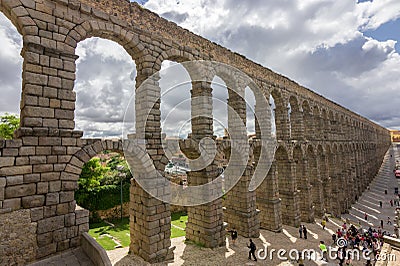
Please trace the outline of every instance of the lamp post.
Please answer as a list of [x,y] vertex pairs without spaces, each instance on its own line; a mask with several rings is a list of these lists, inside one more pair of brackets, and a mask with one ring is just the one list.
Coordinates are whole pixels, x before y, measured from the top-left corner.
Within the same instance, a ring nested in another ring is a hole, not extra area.
[[118,174],[120,178],[120,198],[121,208],[120,206],[121,222],[123,218],[123,188],[122,186],[123,178],[125,175],[126,174],[122,172],[124,168],[122,165],[117,165],[116,169],[119,171],[119,174]]

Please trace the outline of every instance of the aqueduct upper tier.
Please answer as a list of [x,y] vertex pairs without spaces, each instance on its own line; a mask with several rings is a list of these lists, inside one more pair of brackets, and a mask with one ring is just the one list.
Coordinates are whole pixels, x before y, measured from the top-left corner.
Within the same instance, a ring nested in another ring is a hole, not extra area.
[[[209,247],[224,246],[224,221],[238,230],[240,235],[257,238],[260,227],[280,232],[282,224],[297,226],[301,221],[309,222],[326,211],[338,216],[348,208],[368,185],[377,172],[390,143],[390,135],[386,129],[353,112],[242,56],[179,27],[134,3],[123,0],[0,0],[0,11],[8,17],[23,38],[23,48],[21,52],[23,59],[20,114],[21,122],[13,140],[0,140],[0,264],[27,263],[79,245],[81,232],[88,231],[88,211],[76,209],[74,194],[82,165],[102,150],[122,150],[122,142],[82,139],[83,133],[75,130],[74,114],[76,98],[74,90],[77,56],[75,50],[78,43],[89,37],[99,37],[114,41],[121,45],[135,61],[137,70],[136,87],[140,86],[148,77],[160,70],[163,60],[179,61],[210,60],[220,62],[238,69],[249,76],[262,91],[262,95],[256,95],[256,101],[273,97],[275,102],[277,149],[272,165],[265,179],[255,191],[248,191],[251,176],[260,159],[260,128],[256,130],[256,137],[249,142],[252,158],[238,183],[226,196],[226,200],[218,199],[207,204],[188,208],[189,220],[186,231],[186,238]],[[131,191],[131,251],[150,262],[165,261],[173,256],[170,238],[170,204],[154,198],[132,180]],[[155,80],[152,86],[136,95],[139,99],[137,113],[148,112],[152,120],[143,124],[147,151],[155,169],[162,171],[167,161],[162,146],[159,104],[149,107],[142,104],[160,96],[159,84]],[[206,117],[192,121],[192,139],[187,143],[206,137],[213,137],[212,118]],[[215,177],[215,164],[203,169],[189,174],[189,184],[201,184]],[[212,90],[209,82],[192,82],[192,96],[211,97]],[[228,102],[245,122],[246,114],[242,99],[230,93]],[[217,143],[219,152],[229,157],[229,139]],[[231,82],[229,75],[215,72],[227,83]],[[212,106],[206,102],[200,107],[209,111]]]

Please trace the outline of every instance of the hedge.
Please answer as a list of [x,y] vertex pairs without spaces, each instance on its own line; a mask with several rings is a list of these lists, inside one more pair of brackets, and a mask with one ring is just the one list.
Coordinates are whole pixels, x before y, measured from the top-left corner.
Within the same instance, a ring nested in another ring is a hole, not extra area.
[[[106,210],[114,207],[121,204],[120,197],[120,185],[106,185],[104,186],[98,187],[91,189],[87,190],[79,189],[75,192],[75,198],[78,205],[82,207],[91,211]],[[123,202],[129,202],[130,192],[129,194],[130,183],[126,182],[127,183],[123,183]]]

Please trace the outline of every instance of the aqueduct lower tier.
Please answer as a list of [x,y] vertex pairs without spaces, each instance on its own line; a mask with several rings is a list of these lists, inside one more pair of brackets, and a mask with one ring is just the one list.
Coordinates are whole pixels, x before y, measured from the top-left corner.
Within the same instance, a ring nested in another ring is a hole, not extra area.
[[[211,60],[221,62],[240,70],[252,78],[267,100],[271,94],[275,100],[276,131],[278,146],[272,166],[262,184],[253,193],[247,190],[250,178],[260,156],[260,150],[256,144],[260,139],[259,129],[256,138],[249,142],[254,162],[250,161],[240,181],[227,195],[224,204],[220,198],[205,205],[188,208],[189,222],[187,228],[187,238],[209,247],[224,245],[224,220],[237,229],[242,236],[257,237],[260,227],[279,232],[283,224],[298,225],[301,221],[310,222],[325,211],[338,215],[348,208],[368,185],[376,173],[390,144],[389,132],[380,126],[245,58],[175,25],[129,1],[81,0],[0,0],[0,9],[11,21],[23,37],[23,48],[21,54],[24,60],[22,76],[21,123],[14,140],[0,141],[0,264],[27,263],[79,245],[80,233],[88,230],[88,211],[77,210],[74,195],[82,165],[102,150],[122,150],[122,142],[82,139],[82,132],[74,130],[76,59],[75,48],[80,41],[95,36],[112,40],[123,46],[137,64],[136,87],[160,69],[164,59],[179,62],[198,60]],[[166,260],[172,256],[170,237],[170,205],[152,197],[133,181],[131,188],[131,251],[151,262]],[[146,123],[143,133],[149,155],[155,168],[162,171],[167,161],[162,148],[159,104],[149,107],[141,103],[152,100],[160,95],[160,88],[156,79],[152,86],[138,95],[137,113],[150,112],[152,120]],[[213,136],[212,119],[205,117],[192,121],[192,141]],[[211,167],[189,174],[190,184],[201,184],[215,177],[215,167]],[[210,82],[192,82],[192,96],[212,97]],[[241,98],[231,94],[229,103],[244,121],[246,116]],[[232,81],[226,73],[212,72],[208,74],[220,75],[228,86]],[[228,139],[217,144],[223,154],[230,145]],[[210,110],[210,103],[204,103],[204,110]],[[287,108],[290,103],[290,118]]]

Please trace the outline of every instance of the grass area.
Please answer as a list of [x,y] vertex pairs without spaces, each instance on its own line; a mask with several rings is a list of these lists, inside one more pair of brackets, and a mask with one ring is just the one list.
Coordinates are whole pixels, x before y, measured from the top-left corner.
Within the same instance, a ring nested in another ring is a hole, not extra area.
[[122,222],[121,220],[111,221],[116,226],[113,227],[104,222],[90,224],[89,234],[106,250],[111,250],[115,249],[116,244],[110,237],[106,236],[106,234],[110,235],[122,245],[122,247],[128,247],[130,243],[129,226],[129,218],[123,218]]
[[[106,250],[111,250],[115,249],[116,243],[109,237],[107,235],[111,236],[123,246],[121,247],[129,247],[130,241],[129,218],[125,218],[121,221],[119,220],[111,221],[115,226],[113,227],[103,221],[102,222],[90,224],[89,234]],[[176,225],[171,227],[171,238],[185,236],[186,223],[188,219],[187,214],[183,213],[174,213],[171,217],[171,224]]]
[[184,229],[186,228],[186,222],[188,221],[188,217],[186,213],[180,212],[176,213],[173,213],[171,216],[171,224],[172,224]]

